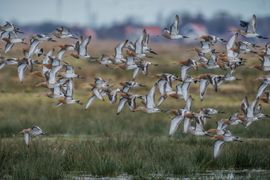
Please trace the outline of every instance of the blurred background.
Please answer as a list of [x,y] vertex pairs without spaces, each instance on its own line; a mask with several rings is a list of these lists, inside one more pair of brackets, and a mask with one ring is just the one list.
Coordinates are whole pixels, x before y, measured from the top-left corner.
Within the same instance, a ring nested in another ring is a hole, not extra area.
[[[151,0],[147,1],[143,0],[130,1],[122,0],[101,0],[97,1],[91,0],[80,0],[76,1],[70,0],[23,0],[11,0],[7,1],[2,1],[0,8],[0,22],[10,21],[19,25],[26,33],[50,33],[57,27],[61,25],[68,27],[75,33],[87,35],[91,34],[94,38],[101,39],[120,39],[137,37],[141,32],[141,28],[146,28],[150,35],[159,35],[162,29],[166,26],[170,25],[174,19],[175,14],[181,15],[181,29],[182,33],[192,37],[208,33],[216,35],[229,36],[229,30],[239,26],[239,19],[249,20],[253,13],[257,15],[257,20],[258,32],[265,36],[269,35],[270,23],[270,1],[266,0],[239,0],[241,1],[229,0],[224,1],[218,0],[206,0],[202,1],[190,0],[173,0],[159,1]],[[152,39],[162,41],[162,38],[154,38]]]

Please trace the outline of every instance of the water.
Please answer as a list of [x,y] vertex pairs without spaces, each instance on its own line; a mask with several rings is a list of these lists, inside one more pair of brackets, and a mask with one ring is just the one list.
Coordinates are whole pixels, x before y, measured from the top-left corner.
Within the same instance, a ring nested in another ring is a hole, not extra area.
[[[175,177],[173,176],[164,176],[160,174],[149,175],[148,177],[143,177],[143,179],[156,179],[177,180],[191,180],[195,179],[206,180],[213,180],[220,179],[231,180],[235,180],[258,179],[266,180],[270,179],[270,170],[214,170],[212,171],[207,171],[203,173],[198,173],[190,175],[180,176]],[[71,179],[78,180],[126,180],[141,179],[141,177],[132,176],[124,174],[119,176],[113,177],[96,177],[89,175],[85,175],[75,176],[71,175],[67,176]]]

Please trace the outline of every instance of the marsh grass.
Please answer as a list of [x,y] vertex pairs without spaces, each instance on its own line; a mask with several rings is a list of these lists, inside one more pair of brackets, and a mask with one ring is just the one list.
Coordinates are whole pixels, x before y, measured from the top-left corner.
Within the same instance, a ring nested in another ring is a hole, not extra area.
[[118,136],[102,138],[98,138],[90,136],[79,139],[70,137],[54,138],[42,137],[34,139],[32,146],[28,148],[24,145],[21,139],[16,138],[2,139],[0,143],[0,158],[1,176],[9,174],[15,179],[34,179],[38,178],[57,179],[73,172],[80,174],[90,174],[94,176],[116,176],[127,173],[136,176],[148,177],[151,174],[172,175],[176,176],[191,174],[208,170],[235,169],[270,169],[270,161],[269,140],[248,140],[243,143],[228,143],[224,145],[223,153],[216,161],[212,157],[212,141],[207,139],[199,138],[194,138],[189,136],[181,139],[170,139],[167,137],[126,137]]

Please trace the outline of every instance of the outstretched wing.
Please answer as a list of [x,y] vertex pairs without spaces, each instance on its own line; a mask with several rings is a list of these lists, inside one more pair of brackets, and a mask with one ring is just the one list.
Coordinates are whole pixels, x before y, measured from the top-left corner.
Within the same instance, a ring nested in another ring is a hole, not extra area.
[[184,119],[182,115],[178,115],[172,119],[171,122],[170,126],[169,135],[173,135],[176,131],[179,125],[183,120]]
[[216,142],[215,140],[214,147],[214,158],[217,158],[219,156],[222,144],[224,143],[224,141],[218,140]]
[[30,140],[30,134],[28,133],[24,133],[24,140],[26,145],[29,146]]
[[256,17],[255,13],[252,17],[252,18],[248,24],[247,33],[253,33],[251,34],[256,33]]
[[170,26],[170,31],[171,35],[178,35],[179,33],[179,28],[180,20],[178,19],[180,19],[178,15],[176,15],[174,23]]
[[89,98],[86,104],[85,109],[88,109],[93,102],[96,98],[96,97],[97,96],[93,95],[90,97]]

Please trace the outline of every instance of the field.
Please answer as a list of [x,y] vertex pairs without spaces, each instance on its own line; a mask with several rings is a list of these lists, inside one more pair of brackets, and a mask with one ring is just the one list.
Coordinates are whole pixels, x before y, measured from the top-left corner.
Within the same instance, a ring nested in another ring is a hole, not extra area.
[[[43,80],[33,76],[27,71],[25,83],[21,84],[18,80],[16,66],[8,66],[0,71],[0,177],[19,179],[36,179],[41,178],[50,179],[67,178],[71,175],[116,176],[127,174],[139,179],[144,178],[170,176],[177,177],[214,170],[234,169],[238,170],[249,169],[257,169],[270,170],[270,123],[268,118],[253,124],[248,128],[241,126],[229,127],[233,134],[242,138],[244,142],[225,144],[219,159],[212,158],[214,140],[207,137],[198,138],[191,135],[183,134],[180,127],[175,136],[168,137],[171,115],[165,113],[149,114],[138,112],[131,112],[126,108],[120,115],[116,115],[117,104],[112,105],[107,101],[96,101],[88,110],[84,110],[83,106],[75,105],[56,107],[56,100],[50,99],[42,95],[49,90],[42,88],[38,88],[34,85]],[[191,108],[195,111],[202,107],[214,107],[226,112],[225,114],[213,116],[207,123],[206,129],[216,127],[215,122],[223,118],[228,118],[232,113],[240,111],[240,102],[246,94],[252,100],[260,83],[256,79],[264,74],[250,67],[251,65],[260,63],[255,55],[246,55],[247,63],[236,71],[237,77],[242,80],[222,85],[218,92],[214,92],[211,86],[207,91],[205,100],[201,102],[198,97],[198,85],[192,85],[191,92],[195,102]],[[156,79],[155,74],[165,72],[179,74],[178,62],[194,56],[193,46],[180,46],[175,43],[157,44],[150,45],[160,55],[152,57],[151,61],[160,65],[156,67],[151,67],[149,76],[140,75],[137,81],[146,85],[146,87],[132,91],[141,94],[146,94]],[[77,67],[76,72],[85,78],[75,80],[75,98],[86,102],[90,94],[90,83],[93,83],[95,76],[100,76],[111,81],[115,87],[119,87],[119,82],[130,80],[133,73],[121,70],[104,67],[98,64],[75,59],[67,55],[64,60]],[[38,125],[46,132],[46,136],[34,138],[30,147],[25,146],[22,136],[17,133],[22,129],[33,126]],[[93,56],[99,56],[103,53],[110,54],[117,42],[113,41],[94,41],[88,46]],[[160,106],[164,109],[179,108],[184,107],[184,100],[168,99]],[[22,57],[21,47],[16,47],[7,55],[11,57]],[[269,105],[263,103],[263,112],[270,114]],[[207,71],[202,69],[190,73],[194,76]],[[43,45],[46,50],[56,46],[54,43]],[[212,72],[224,74],[225,72],[221,70]]]

